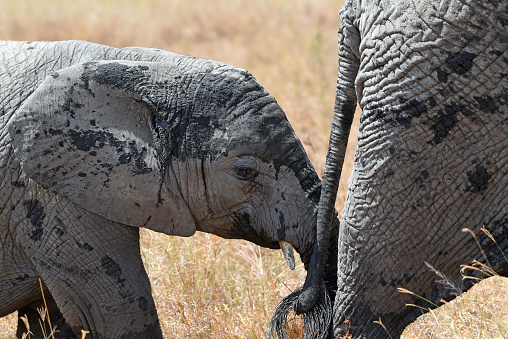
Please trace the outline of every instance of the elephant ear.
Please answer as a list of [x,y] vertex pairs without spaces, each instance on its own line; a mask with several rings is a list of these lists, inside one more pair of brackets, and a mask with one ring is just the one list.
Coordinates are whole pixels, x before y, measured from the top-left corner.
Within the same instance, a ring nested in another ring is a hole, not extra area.
[[[110,220],[137,227],[145,227],[171,235],[190,236],[196,231],[195,220],[182,196],[169,160],[174,147],[171,141],[169,127],[161,121],[154,102],[150,97],[150,80],[160,75],[162,64],[118,61],[79,64],[55,72],[45,80],[17,111],[9,123],[9,131],[16,156],[24,172],[38,184],[88,210]],[[166,116],[172,112],[165,111]]]

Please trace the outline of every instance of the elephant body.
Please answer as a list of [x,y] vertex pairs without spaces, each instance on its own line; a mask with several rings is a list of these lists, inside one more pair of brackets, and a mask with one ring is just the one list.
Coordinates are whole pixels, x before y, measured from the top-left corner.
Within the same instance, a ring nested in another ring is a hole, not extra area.
[[[229,238],[244,238],[265,247],[278,248],[280,241],[292,244],[307,265],[314,244],[316,211],[321,183],[282,110],[248,72],[222,63],[145,48],[116,48],[78,41],[60,42],[0,42],[0,301],[0,317],[19,310],[19,316],[27,315],[37,338],[38,321],[36,309],[43,305],[40,278],[53,324],[58,326],[57,338],[81,336],[81,330],[89,331],[87,338],[162,338],[148,278],[139,253],[139,226],[172,235],[189,236],[198,230]],[[25,329],[21,320],[17,328],[19,337]]]
[[[396,337],[426,309],[432,308],[470,288],[476,279],[485,277],[479,270],[469,269],[461,272],[461,265],[470,265],[474,259],[504,276],[508,275],[508,263],[502,255],[508,251],[508,37],[508,5],[506,1],[452,0],[443,1],[383,0],[369,1],[347,0],[340,13],[339,46],[339,68],[335,109],[318,216],[318,234],[326,229],[333,210],[348,135],[357,101],[362,109],[358,145],[339,230],[337,292],[334,307],[334,337],[348,333],[354,338],[373,338]],[[489,231],[497,242],[492,241],[482,227]],[[415,294],[401,293],[399,287]]]

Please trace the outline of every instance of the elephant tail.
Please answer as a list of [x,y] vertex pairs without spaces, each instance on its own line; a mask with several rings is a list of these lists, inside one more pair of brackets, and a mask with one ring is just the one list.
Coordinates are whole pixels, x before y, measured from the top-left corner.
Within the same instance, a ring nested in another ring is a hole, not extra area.
[[328,250],[328,255],[324,270],[323,279],[320,289],[318,300],[315,306],[308,312],[297,314],[295,307],[297,304],[303,288],[299,288],[287,296],[277,305],[276,310],[269,324],[267,338],[286,339],[292,331],[292,323],[303,322],[303,328],[300,334],[301,338],[308,339],[327,339],[332,330],[333,305],[337,288],[337,273],[339,220],[335,218],[333,224]]
[[296,290],[283,299],[278,305],[269,325],[267,336],[269,338],[285,339],[289,337],[288,334],[292,333],[293,322],[303,322],[303,328],[298,336],[304,339],[324,339],[328,338],[330,327],[332,321],[333,305],[324,282],[321,286],[320,294],[316,305],[308,312],[297,315],[295,310],[295,306],[298,301],[302,288]]

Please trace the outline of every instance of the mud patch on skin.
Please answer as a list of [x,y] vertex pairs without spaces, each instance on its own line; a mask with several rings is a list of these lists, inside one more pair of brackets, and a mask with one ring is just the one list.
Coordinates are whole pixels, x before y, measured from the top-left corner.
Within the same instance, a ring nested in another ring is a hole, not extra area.
[[85,268],[80,265],[68,265],[68,263],[63,262],[54,260],[50,258],[44,258],[37,263],[37,269],[39,269],[52,272],[49,274],[59,274],[70,275],[80,280],[85,281],[90,279],[91,271]]
[[434,125],[431,127],[434,133],[434,139],[430,142],[432,145],[436,145],[440,143],[449,135],[451,130],[458,122],[457,113],[460,109],[459,105],[454,106],[450,106],[446,107],[444,111],[439,111],[436,119],[434,119]]
[[414,277],[414,275],[409,275],[408,273],[404,273],[402,276],[396,277],[386,278],[386,280],[383,276],[383,273],[380,273],[379,278],[379,282],[381,286],[385,286],[389,285],[393,287],[398,287],[409,283]]
[[440,68],[437,68],[436,71],[438,80],[443,83],[444,83],[448,82],[449,74],[445,72],[445,71]]
[[84,65],[85,69],[80,79],[85,83],[85,88],[89,89],[89,81],[92,80],[100,84],[112,85],[118,88],[133,91],[136,85],[149,79],[149,77],[143,72],[148,70],[148,66],[130,66],[121,64],[117,62],[114,62],[98,66],[94,69],[95,64],[97,63],[91,62]]
[[122,275],[122,271],[120,267],[113,259],[108,256],[104,256],[101,260],[102,267],[104,268],[105,272],[106,275],[110,276],[114,279],[116,283],[123,284],[126,280],[120,277]]
[[93,148],[97,149],[101,149],[105,146],[107,141],[111,146],[119,148],[123,146],[123,142],[118,141],[110,132],[94,131],[89,130],[87,131],[80,131],[70,130],[69,135],[72,141],[72,143],[78,150],[88,152]]
[[475,167],[475,169],[467,172],[467,175],[469,183],[468,183],[465,191],[476,193],[487,189],[488,183],[491,177],[486,168],[481,164],[480,164]]
[[26,216],[34,227],[34,229],[28,234],[30,238],[35,241],[40,240],[43,234],[43,226],[42,228],[43,221],[46,215],[43,206],[38,200],[34,199],[29,201],[25,201],[24,203],[26,214]]
[[496,102],[497,100],[487,95],[482,95],[484,96],[475,96],[474,98],[478,104],[481,111],[487,113],[495,113],[498,109],[498,107]]
[[387,111],[385,111],[382,109],[373,109],[374,118],[392,126],[398,126],[409,127],[412,123],[414,118],[419,118],[428,112],[428,105],[432,106],[436,104],[431,100],[427,103],[420,102],[415,99],[408,100],[404,98],[400,98],[399,103],[395,103],[393,107]]
[[[68,112],[72,118],[75,118],[75,109],[78,109],[83,107],[85,105],[76,102],[71,98],[69,96],[62,106],[62,108],[64,112]],[[71,93],[75,90],[74,89],[72,86],[69,94],[73,94]]]
[[[144,147],[140,150],[136,149],[136,141],[122,141],[114,137],[112,133],[100,131],[93,131],[91,130],[83,131],[69,130],[69,136],[72,143],[78,150],[87,152],[91,155],[96,155],[96,151],[92,149],[101,149],[107,145],[116,148],[117,152],[121,154],[117,157],[118,164],[127,164],[133,162],[133,167],[131,171],[133,175],[146,174],[152,171],[152,168],[147,165],[143,158],[146,151]],[[109,169],[111,172],[113,165],[101,164],[102,167],[110,166]],[[85,172],[82,176],[86,176]]]
[[25,183],[22,181],[16,181],[12,182],[12,185],[17,188],[23,188],[25,187]]
[[79,247],[77,248],[83,249],[87,251],[93,251],[93,247],[89,245],[89,244],[85,242],[81,242],[77,241],[76,244]]
[[443,66],[436,69],[436,75],[439,82],[443,83],[447,83],[450,78],[450,74],[454,73],[460,75],[467,73],[473,66],[473,59],[477,56],[473,54],[468,52],[461,52],[456,54],[449,54],[448,58]]
[[[48,133],[52,136],[60,135],[64,133],[63,132],[61,129],[56,129],[56,130],[52,128],[49,128],[49,130],[44,130],[44,132],[47,136]],[[37,138],[37,135],[36,136]]]
[[451,71],[457,74],[462,75],[469,71],[473,66],[473,60],[477,55],[464,51],[453,55],[450,55],[446,62],[446,64]]
[[29,275],[25,273],[26,274],[21,275],[16,278],[14,278],[18,281],[23,281],[30,277]]
[[18,283],[22,283],[23,282],[30,277],[27,273],[20,275],[13,280],[12,279],[11,283],[14,287],[18,285]]
[[148,300],[146,298],[142,297],[141,296],[138,300],[138,306],[142,311],[146,311],[148,308]]
[[123,153],[118,159],[118,163],[123,164],[130,163],[132,160],[135,166],[135,167],[132,171],[133,175],[140,174],[146,174],[152,171],[152,168],[148,167],[146,163],[143,159],[143,156],[147,150],[144,146],[140,152],[135,146],[135,141],[131,141],[128,145],[129,152]]

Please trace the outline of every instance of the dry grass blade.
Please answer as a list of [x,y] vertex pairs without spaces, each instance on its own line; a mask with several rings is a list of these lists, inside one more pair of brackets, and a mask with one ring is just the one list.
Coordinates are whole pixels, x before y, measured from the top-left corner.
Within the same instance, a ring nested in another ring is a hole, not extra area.
[[42,330],[44,331],[45,330],[45,326],[43,325],[45,318],[44,314],[45,315],[47,315],[47,320],[51,331],[49,335],[45,335],[45,337],[54,339],[54,333],[56,329],[57,328],[54,329],[51,324],[51,321],[50,316],[48,310],[46,299],[44,293],[42,282],[42,281],[39,277],[39,282],[42,295],[44,303],[44,309],[39,311],[41,315],[40,325]]
[[435,307],[437,307],[439,306],[429,300],[413,292],[403,288],[397,288],[397,289],[399,293],[403,293],[412,295],[425,301],[431,305]]
[[492,235],[485,227],[485,226],[486,225],[482,226],[481,231],[485,233],[496,245],[506,262],[508,262],[508,260],[503,251],[495,239]]
[[[463,275],[463,279],[482,280],[485,276],[488,277],[496,276],[497,274],[492,268],[485,264],[480,262],[475,259],[475,260],[472,261],[471,265],[461,265],[460,273]],[[479,272],[483,275],[479,277],[477,277],[466,275],[466,270],[470,270]]]
[[373,323],[381,325],[385,331],[388,335],[390,339],[392,339],[393,338],[389,332],[386,327],[382,322],[381,318],[380,317],[378,321],[374,321]]
[[476,235],[471,229],[468,228],[464,228],[463,227],[462,232],[466,232],[470,233],[473,237],[484,258],[486,262],[490,267],[491,265],[480,243]]
[[29,338],[30,330],[30,325],[28,319],[26,315],[22,315],[24,316],[20,316],[20,318],[23,322],[27,330],[27,332],[22,334],[22,339],[24,339]]
[[440,284],[444,287],[451,291],[452,294],[456,296],[460,296],[462,294],[462,290],[455,285],[450,278],[446,276],[446,275],[435,268],[427,262],[423,263],[437,276],[442,279],[435,281]]

